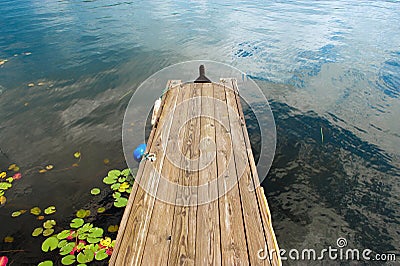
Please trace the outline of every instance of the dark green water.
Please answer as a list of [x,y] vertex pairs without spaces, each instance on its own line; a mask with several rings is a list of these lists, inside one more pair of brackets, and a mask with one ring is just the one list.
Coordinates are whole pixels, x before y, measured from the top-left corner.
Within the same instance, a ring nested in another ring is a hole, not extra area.
[[[0,251],[22,249],[26,252],[4,253],[16,265],[32,265],[42,260],[41,240],[29,236],[39,223],[30,216],[11,218],[12,211],[39,206],[56,205],[58,210],[54,217],[61,226],[68,224],[77,209],[104,205],[108,196],[102,179],[109,169],[125,167],[121,143],[121,127],[126,106],[135,88],[150,75],[166,66],[187,60],[209,59],[231,64],[253,77],[270,101],[277,128],[277,152],[271,169],[263,184],[271,209],[274,227],[281,248],[314,248],[318,250],[336,245],[338,237],[346,238],[350,248],[368,248],[377,253],[399,253],[400,245],[400,170],[400,107],[399,103],[400,89],[400,2],[393,1],[243,1],[233,4],[216,1],[173,2],[153,1],[138,2],[126,1],[4,1],[0,1],[0,60],[7,59],[0,69],[0,169],[6,169],[10,163],[17,163],[24,174],[6,194],[8,203],[0,209],[0,240],[9,235],[15,237],[14,244],[0,243]],[[95,222],[103,226],[118,223],[123,212],[110,209],[110,215],[97,217]],[[255,152],[259,139],[256,122],[249,113],[247,121]],[[89,192],[92,187],[104,188],[103,201],[97,202]],[[55,165],[55,170],[42,175],[31,168]],[[79,149],[83,155],[78,167],[67,170],[76,160],[72,155]],[[288,264],[309,264],[289,260]],[[102,163],[107,157],[110,161],[109,166]]]

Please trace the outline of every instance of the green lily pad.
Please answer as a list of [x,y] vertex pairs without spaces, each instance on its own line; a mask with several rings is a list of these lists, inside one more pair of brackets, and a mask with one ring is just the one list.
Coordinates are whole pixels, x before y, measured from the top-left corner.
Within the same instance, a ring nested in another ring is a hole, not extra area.
[[107,210],[103,207],[99,207],[97,210],[98,213],[103,213]]
[[[83,209],[81,209],[76,212],[76,217],[81,218],[85,218],[87,215],[87,211]],[[90,216],[90,212],[89,210],[89,214]]]
[[48,260],[46,261],[41,262],[37,265],[40,266],[53,266],[54,265],[52,261]]
[[128,177],[131,173],[129,168],[125,169],[120,173],[123,175],[123,176]]
[[48,220],[44,222],[43,225],[44,228],[47,229],[53,228],[56,224],[56,221],[54,220]]
[[43,231],[43,236],[47,237],[48,236],[52,235],[54,233],[54,229],[52,228],[48,228]]
[[114,202],[114,206],[117,207],[125,207],[127,205],[128,199],[124,197],[121,197],[117,198]]
[[47,238],[42,244],[42,251],[46,252],[51,251],[52,251],[57,248],[57,247],[59,240],[55,237],[54,236]]
[[107,184],[108,185],[115,184],[113,183],[117,182],[117,177],[112,177],[108,176],[104,178],[103,179],[103,183]]
[[85,249],[77,255],[77,261],[80,263],[87,263],[93,261],[94,257],[94,252],[88,249]]
[[68,241],[65,239],[61,240],[58,244],[58,248],[62,248],[68,244]]
[[101,238],[93,238],[89,237],[85,240],[88,240],[86,241],[92,244],[97,243],[101,241]]
[[91,193],[92,195],[96,195],[100,194],[101,190],[98,188],[93,188],[92,190],[91,188]]
[[117,225],[110,225],[107,230],[109,231],[107,232],[113,233],[118,231],[119,226]]
[[16,211],[12,213],[11,216],[13,217],[17,217],[21,215],[23,213],[19,211]]
[[113,183],[115,184],[111,185],[111,189],[116,190],[118,190],[121,185],[120,183]]
[[41,209],[38,207],[33,207],[30,211],[31,214],[35,215],[39,215],[41,213]]
[[75,242],[69,242],[69,243],[60,248],[60,250],[59,254],[62,255],[66,255],[70,253],[74,248],[75,246]]
[[36,237],[40,235],[41,235],[44,230],[42,227],[38,227],[40,228],[35,228],[33,232],[32,231],[32,236]]
[[79,229],[83,232],[87,232],[93,228],[93,224],[89,223],[87,223],[83,225],[82,228]]
[[65,265],[72,265],[76,260],[74,255],[68,255],[64,257],[63,257],[61,261],[62,264]]
[[56,212],[56,210],[55,206],[50,206],[44,210],[44,213],[48,215],[52,214]]
[[12,187],[12,184],[11,184],[7,182],[0,182],[0,189],[5,190],[6,190]]
[[66,239],[70,234],[70,230],[65,230],[61,231],[58,235],[57,233],[57,238],[60,239]]
[[89,230],[89,234],[90,232],[89,237],[94,238],[98,237],[102,237],[102,236],[104,232],[105,231],[101,228],[95,227]]
[[14,180],[14,178],[12,177],[10,177],[6,179],[7,182],[12,183]]
[[4,194],[4,190],[0,190],[0,196],[3,196]]
[[116,178],[120,176],[121,175],[121,171],[119,170],[112,170],[108,172],[108,176],[110,177],[114,177]]
[[108,256],[108,254],[107,254],[105,249],[103,249],[99,250],[97,253],[96,251],[95,259],[101,261],[99,260],[103,260],[107,258]]
[[116,199],[120,198],[121,197],[121,193],[117,192],[114,192],[112,196]]
[[80,218],[76,218],[72,220],[70,224],[70,227],[73,228],[77,228],[81,227],[84,223],[84,220]]
[[126,177],[120,177],[119,179],[118,177],[118,182],[122,183],[126,181]]

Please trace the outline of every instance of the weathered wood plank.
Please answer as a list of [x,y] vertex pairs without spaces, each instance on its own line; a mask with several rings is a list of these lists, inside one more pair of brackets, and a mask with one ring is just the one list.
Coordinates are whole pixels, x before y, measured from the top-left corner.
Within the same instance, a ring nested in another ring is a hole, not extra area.
[[[177,191],[173,186],[168,186],[160,180],[159,187],[157,191],[157,198],[155,202],[153,214],[151,218],[141,265],[167,265],[169,251],[171,242],[172,226],[174,218],[174,213],[175,205],[159,200],[166,197],[165,193],[169,193],[172,197],[168,197],[168,200],[175,200]],[[174,113],[166,150],[166,154],[172,154],[177,152],[178,148],[179,129],[186,119],[186,115],[181,113],[176,115]],[[178,184],[180,172],[180,169],[172,163],[167,155],[166,157],[161,172],[163,177],[167,179],[173,183]],[[184,88],[179,91],[174,91],[174,93],[179,93],[178,95],[177,106],[180,106],[178,111],[188,109],[188,101],[191,96],[191,91]],[[157,256],[154,256],[154,251],[157,250]],[[164,187],[170,189],[169,191],[165,191]],[[172,110],[165,110],[166,112],[170,112]]]
[[214,86],[214,95],[216,99],[225,102],[225,108],[221,105],[216,105],[215,115],[217,120],[226,128],[220,127],[216,135],[218,136],[217,143],[217,162],[218,188],[221,196],[219,200],[221,240],[222,265],[248,265],[249,263],[247,246],[244,228],[243,217],[235,167],[233,155],[232,144],[233,140],[230,133],[229,116],[226,101],[225,88],[222,86]]
[[248,132],[246,126],[244,115],[239,95],[239,91],[236,80],[232,79],[231,78],[230,83],[235,93],[236,102],[242,126],[242,130],[244,138],[244,143],[246,147],[247,154],[252,176],[253,185],[249,184],[249,190],[255,190],[256,194],[256,201],[259,208],[259,213],[261,214],[262,224],[266,241],[267,241],[267,251],[269,255],[269,263],[272,265],[281,265],[281,260],[279,256],[279,249],[274,231],[272,225],[271,216],[268,205],[267,200],[265,196],[263,188],[260,186],[258,173],[256,167],[249,137]]
[[233,141],[233,146],[234,156],[239,185],[240,196],[242,203],[243,214],[246,234],[246,239],[249,251],[250,263],[254,265],[270,265],[270,260],[260,260],[257,256],[258,250],[266,248],[266,239],[264,233],[259,206],[258,206],[255,192],[254,185],[244,138],[242,127],[245,126],[245,122],[241,120],[236,100],[236,92],[234,92],[233,88],[226,87],[227,102],[229,113],[231,133]]
[[[132,190],[120,224],[116,241],[116,245],[115,245],[113,254],[110,259],[110,265],[115,264],[116,259],[119,252],[120,248],[127,226],[128,220],[130,216],[135,196],[136,196],[137,190],[139,186],[137,182],[140,182],[140,178],[142,178],[144,169],[147,161],[145,161],[140,163],[136,178],[136,180],[132,188]],[[147,147],[146,152],[149,152],[154,140],[155,133],[157,129],[162,122],[160,122],[160,116],[163,109],[167,107],[169,103],[173,101],[173,99],[166,99],[172,97],[171,94],[165,93],[162,97],[161,107],[157,115],[155,122],[148,139]],[[178,80],[169,80],[167,84],[167,88],[170,89],[174,86],[182,82]]]
[[188,116],[183,126],[184,134],[182,141],[182,151],[183,158],[181,162],[181,167],[179,179],[179,185],[177,193],[175,210],[173,226],[173,230],[171,238],[171,245],[168,262],[169,265],[194,265],[195,258],[196,230],[196,223],[197,207],[198,163],[195,159],[199,157],[200,123],[200,118],[194,118],[200,116],[201,106],[201,84],[191,84],[187,86],[191,93],[191,97],[192,101],[189,102],[188,111]]
[[218,195],[217,171],[216,158],[216,121],[214,121],[214,84],[205,84],[202,86],[201,125],[200,129],[201,149],[201,155],[199,163],[199,186],[205,189],[199,189],[199,197],[202,197],[202,201],[207,203],[198,206],[197,215],[197,234],[196,238],[201,240],[196,242],[196,265],[221,265],[221,258],[220,232],[219,217],[219,209],[217,197]]
[[176,105],[178,93],[172,93],[173,90],[181,90],[181,84],[169,90],[165,103],[166,105],[161,113],[158,126],[156,129],[154,139],[149,151],[151,153],[155,153],[157,157],[156,161],[152,163],[146,161],[141,179],[141,186],[138,187],[127,223],[125,227],[124,241],[121,242],[118,253],[116,254],[114,263],[117,265],[136,265],[140,264],[144,247],[143,243],[145,239],[148,226],[153,209],[154,199],[147,191],[156,192],[159,179],[158,169],[161,169],[164,159],[165,153],[164,148],[161,137],[164,127],[169,128],[171,127],[172,121],[166,119],[167,112],[164,110],[174,110]]

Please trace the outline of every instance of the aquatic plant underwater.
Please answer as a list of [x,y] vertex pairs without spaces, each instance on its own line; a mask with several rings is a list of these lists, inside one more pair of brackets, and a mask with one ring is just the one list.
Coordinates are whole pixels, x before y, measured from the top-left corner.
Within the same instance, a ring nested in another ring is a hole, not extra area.
[[[32,237],[39,237],[44,238],[41,246],[41,250],[46,253],[53,253],[56,260],[45,260],[39,263],[40,266],[49,266],[61,263],[63,265],[86,265],[96,261],[104,261],[111,256],[116,241],[106,234],[112,234],[118,232],[118,225],[110,225],[106,228],[97,227],[92,223],[84,220],[90,216],[94,217],[107,211],[106,207],[99,207],[95,210],[87,209],[79,209],[75,214],[76,218],[73,218],[65,228],[57,227],[57,221],[51,217],[57,210],[56,206],[48,206],[42,210],[39,206],[34,206],[30,210],[24,209],[12,211],[11,216],[16,219],[22,215],[30,215],[43,222],[41,227],[32,228]],[[129,169],[121,170],[110,170],[107,176],[103,178],[103,183],[109,185],[112,195],[114,199],[113,206],[117,208],[124,208],[127,204],[129,195],[135,180],[133,175]],[[22,177],[19,167],[15,164],[11,164],[6,171],[0,170],[0,201],[1,205],[5,205],[7,201],[5,194],[12,187],[12,183]],[[12,260],[12,256],[0,256],[0,266],[6,266]],[[101,193],[101,189],[95,187],[90,190],[91,196],[98,197]],[[42,169],[38,169],[39,173],[44,173],[53,169],[53,165],[48,165]],[[12,243],[15,239],[11,236],[7,236],[3,239],[5,243]],[[74,154],[75,159],[80,159],[81,155],[79,151]]]

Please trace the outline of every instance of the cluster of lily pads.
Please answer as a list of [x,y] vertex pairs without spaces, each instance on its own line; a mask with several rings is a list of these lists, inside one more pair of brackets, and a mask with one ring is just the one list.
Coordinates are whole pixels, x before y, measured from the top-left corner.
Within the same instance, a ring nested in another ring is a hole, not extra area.
[[134,177],[129,169],[124,169],[123,171],[117,170],[113,170],[109,171],[107,176],[102,180],[105,184],[110,185],[110,188],[114,191],[113,195],[114,201],[114,207],[125,207],[127,204],[129,195],[131,191],[134,181]]
[[0,170],[0,205],[4,205],[6,203],[7,199],[5,195],[5,191],[12,187],[12,184],[14,180],[19,180],[22,176],[23,175],[19,172],[20,168],[15,164],[11,164],[6,171]]
[[[42,244],[42,250],[45,252],[53,251],[57,249],[59,254],[63,256],[60,262],[64,265],[71,265],[78,262],[81,266],[96,260],[101,261],[109,257],[112,253],[115,244],[115,240],[111,240],[111,237],[103,237],[104,231],[102,228],[96,227],[91,223],[85,223],[84,219],[80,218],[74,218],[70,224],[70,228],[62,231],[55,235],[48,237]],[[40,266],[53,265],[53,261],[47,260],[39,264]]]

